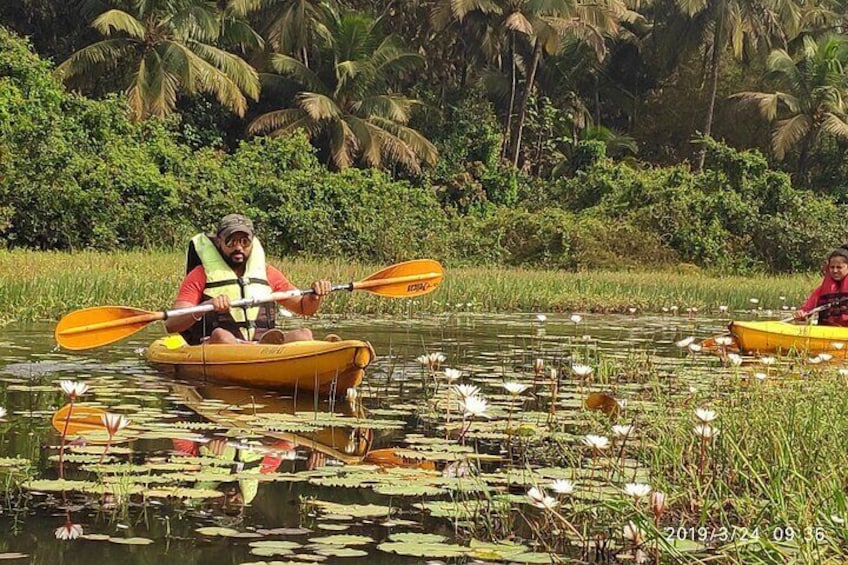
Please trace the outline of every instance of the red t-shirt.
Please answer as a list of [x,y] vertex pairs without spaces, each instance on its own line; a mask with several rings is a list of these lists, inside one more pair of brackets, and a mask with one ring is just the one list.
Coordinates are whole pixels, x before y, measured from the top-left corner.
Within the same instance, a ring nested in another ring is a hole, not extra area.
[[[202,296],[206,286],[206,278],[205,271],[202,265],[199,265],[191,271],[185,277],[178,292],[176,300],[187,302],[194,305],[198,304],[203,300]],[[266,277],[270,285],[273,292],[277,292],[293,290],[296,288],[278,269],[266,264]]]

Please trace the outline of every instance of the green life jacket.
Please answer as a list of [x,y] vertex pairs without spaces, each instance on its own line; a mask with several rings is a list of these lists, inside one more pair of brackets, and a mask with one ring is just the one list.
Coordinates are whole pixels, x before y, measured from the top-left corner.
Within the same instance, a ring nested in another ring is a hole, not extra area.
[[[186,273],[202,263],[206,277],[206,284],[203,294],[203,301],[225,294],[233,301],[245,298],[264,297],[272,292],[267,276],[264,250],[259,240],[254,237],[250,255],[246,262],[244,275],[240,278],[227,263],[209,237],[201,233],[191,239],[187,254]],[[234,308],[225,313],[210,312],[204,315],[201,319],[182,334],[189,344],[198,344],[217,327],[221,327],[246,340],[259,339],[264,332],[275,326],[275,304],[271,302],[249,307],[245,306]]]

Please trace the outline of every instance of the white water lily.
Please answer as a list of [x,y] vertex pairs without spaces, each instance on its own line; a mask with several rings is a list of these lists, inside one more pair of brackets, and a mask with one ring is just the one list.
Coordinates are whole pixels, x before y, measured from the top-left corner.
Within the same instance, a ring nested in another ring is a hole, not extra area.
[[693,386],[690,385],[688,389],[689,394],[693,395],[697,393],[698,391],[697,387]]
[[600,436],[592,434],[588,434],[582,438],[582,442],[586,445],[598,450],[608,449],[610,443],[608,438],[604,436]]
[[711,439],[719,434],[719,430],[709,425],[703,424],[699,424],[694,427],[695,434],[703,438],[707,439]]
[[757,298],[750,298],[749,301],[751,304],[755,304],[753,305],[759,304],[759,299]]
[[657,519],[661,517],[665,510],[667,494],[660,491],[655,491],[651,493],[650,502],[651,509]]
[[818,356],[810,357],[806,360],[808,364],[816,365],[821,363],[823,360],[820,355],[816,355]]
[[757,379],[761,381],[767,380],[766,379],[768,374],[760,372],[755,372],[753,376]]
[[832,354],[821,352],[818,356],[823,362],[827,362],[833,359],[833,355]]
[[639,527],[632,521],[623,527],[623,537],[636,545],[641,545],[645,541],[647,533]]
[[69,398],[74,399],[87,393],[89,389],[88,385],[82,382],[67,380],[60,380],[60,387]]
[[715,343],[720,346],[730,346],[733,342],[733,340],[731,336],[720,336],[715,338]]
[[669,311],[668,307],[663,306],[661,309],[663,313],[667,313]]
[[292,318],[294,315],[294,313],[287,309],[283,307],[279,307],[278,309],[278,313],[281,317],[286,318]]
[[702,348],[703,347],[699,344],[695,343],[690,343],[688,346],[688,350],[693,353],[701,352]]
[[544,314],[542,314],[540,313],[536,315],[536,318],[538,322],[543,323],[547,320],[547,316]]
[[678,311],[678,306],[674,305],[673,304],[670,308],[671,311],[675,313]]
[[676,342],[675,345],[678,347],[682,348],[686,348],[690,345],[695,341],[695,337],[691,336]]
[[552,482],[550,486],[551,490],[559,494],[572,494],[576,487],[576,483],[568,479],[559,479]]
[[590,375],[595,371],[591,366],[580,364],[574,363],[571,368],[572,372],[577,376],[581,377],[585,377]]
[[471,396],[465,398],[462,402],[462,409],[466,417],[471,416],[481,417],[484,416],[488,408],[488,403],[482,396]]
[[831,520],[836,524],[841,525],[845,523],[845,519],[837,515],[831,515]]
[[129,425],[130,421],[126,416],[118,414],[108,413],[108,412],[101,415],[101,420],[110,438],[115,435],[115,434]]
[[70,522],[65,522],[67,523],[53,531],[55,536],[58,540],[71,540],[79,538],[83,534],[83,530],[82,526],[78,524],[74,524]]
[[578,314],[572,314],[570,318],[570,319],[573,323],[578,324],[583,320],[582,316]]
[[848,369],[844,368],[838,370],[840,376],[844,377],[848,377]]
[[709,423],[715,420],[717,416],[716,412],[713,410],[702,408],[696,408],[695,411],[696,418],[700,421],[704,423]]
[[0,420],[4,419],[6,417],[7,413],[7,412],[6,408],[2,407],[0,407]]
[[444,374],[448,382],[453,382],[459,379],[462,375],[461,370],[449,368],[444,369]]
[[741,366],[743,362],[743,358],[739,355],[735,353],[727,353],[727,359],[730,365],[736,367]]
[[591,340],[592,339],[591,335],[587,334],[581,336],[581,340],[585,342],[587,342]]
[[722,313],[726,313],[728,310],[728,306],[726,305],[719,305],[718,310]]
[[839,351],[843,349],[845,345],[843,342],[833,342],[831,345],[832,349]]
[[628,311],[630,314],[634,314],[637,312],[637,308],[633,307],[629,307],[628,310]]
[[346,397],[350,404],[355,404],[359,396],[359,390],[354,387],[350,387],[346,392]]
[[543,369],[544,365],[544,363],[543,359],[539,358],[538,357],[535,361],[534,369],[536,373],[540,373]]
[[536,487],[533,487],[527,491],[527,495],[530,500],[530,502],[533,506],[547,510],[553,510],[559,503],[555,498],[547,495],[544,491]]
[[621,410],[627,409],[626,408],[628,403],[627,399],[616,399],[616,402]]
[[637,500],[645,497],[650,493],[652,489],[649,484],[639,483],[627,483],[624,487],[624,492],[628,495],[632,497]]
[[634,429],[634,425],[613,425],[612,430],[616,437],[625,438],[631,435]]
[[466,384],[460,385],[455,385],[452,390],[457,393],[461,398],[466,398],[474,396],[479,394],[480,390],[478,386]]
[[776,358],[771,356],[764,356],[759,359],[759,362],[765,365],[771,365],[775,363],[776,362]]
[[520,395],[530,387],[530,385],[514,382],[507,382],[502,385],[511,395],[516,396]]

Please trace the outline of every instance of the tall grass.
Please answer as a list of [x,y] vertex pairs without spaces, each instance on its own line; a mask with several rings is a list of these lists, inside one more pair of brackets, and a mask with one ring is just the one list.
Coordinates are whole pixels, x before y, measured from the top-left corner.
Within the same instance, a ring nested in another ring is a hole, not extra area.
[[[818,282],[816,275],[737,277],[708,276],[698,272],[591,272],[573,273],[492,267],[488,268],[448,268],[442,287],[432,294],[413,300],[397,300],[374,297],[364,292],[338,293],[326,303],[321,312],[333,314],[397,314],[410,311],[439,313],[456,309],[489,312],[539,311],[565,311],[626,312],[633,307],[641,313],[676,307],[682,312],[687,308],[715,309],[721,304],[737,310],[752,308],[749,298],[759,298],[758,308],[777,309],[785,305],[797,305]],[[171,305],[183,273],[183,257],[180,253],[150,251],[106,253],[87,252],[67,253],[0,250],[0,321],[55,320],[71,310],[87,306],[119,304],[151,309],[162,309]],[[284,259],[271,259],[296,285],[304,287],[317,278],[328,278],[336,282],[357,280],[386,266],[354,264],[341,260]]]

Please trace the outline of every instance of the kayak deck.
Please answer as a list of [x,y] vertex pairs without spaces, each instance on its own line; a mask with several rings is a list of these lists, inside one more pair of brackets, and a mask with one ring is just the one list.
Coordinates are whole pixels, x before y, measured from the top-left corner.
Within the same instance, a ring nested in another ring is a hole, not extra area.
[[147,348],[146,359],[159,370],[180,379],[276,390],[309,390],[338,396],[345,394],[347,390],[360,384],[365,370],[375,356],[370,343],[356,340],[345,340],[333,342],[315,340],[294,342],[285,344],[215,344],[189,345],[179,336],[169,336],[155,341]]
[[729,329],[741,351],[748,353],[786,353],[795,351],[813,354],[824,352],[843,355],[845,346],[848,342],[848,327],[808,325],[798,325],[777,321],[751,321],[749,322],[734,322],[730,324]]

